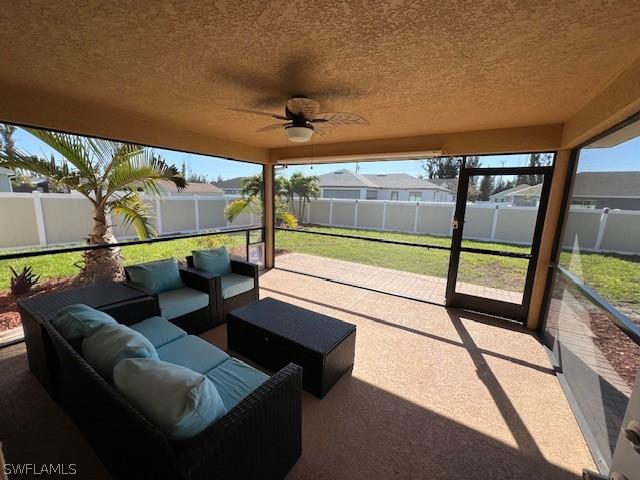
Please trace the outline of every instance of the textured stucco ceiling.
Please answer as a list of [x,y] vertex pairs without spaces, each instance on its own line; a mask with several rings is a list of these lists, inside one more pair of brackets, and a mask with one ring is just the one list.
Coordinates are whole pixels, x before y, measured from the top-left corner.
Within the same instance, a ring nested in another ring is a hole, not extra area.
[[266,149],[287,147],[283,132],[253,133],[271,119],[230,111],[229,107],[260,108],[279,113],[278,102],[298,93],[316,97],[325,110],[358,112],[368,118],[371,126],[337,129],[314,142],[327,143],[565,123],[640,55],[640,10],[638,1],[437,1],[243,1],[112,1],[35,1],[2,3],[0,83],[49,95],[74,98],[95,108],[98,123],[100,105],[179,129]]

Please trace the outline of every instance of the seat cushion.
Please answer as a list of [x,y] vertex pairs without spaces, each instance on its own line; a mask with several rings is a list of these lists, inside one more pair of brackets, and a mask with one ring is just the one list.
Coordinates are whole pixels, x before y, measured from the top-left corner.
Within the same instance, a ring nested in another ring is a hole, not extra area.
[[128,359],[120,362],[114,369],[114,383],[123,396],[164,433],[168,438],[180,440],[190,438],[206,429],[209,425],[226,413],[226,409],[213,383],[204,376],[183,367],[162,361],[145,359]]
[[131,325],[129,327],[140,333],[150,341],[156,349],[166,344],[179,338],[187,336],[186,332],[162,317],[156,316]]
[[231,409],[250,393],[267,380],[269,376],[235,358],[230,358],[220,365],[206,373],[205,376],[214,383],[217,389],[227,410]]
[[128,327],[120,324],[107,324],[103,326],[82,341],[82,354],[87,362],[99,373],[111,381],[113,370],[117,363],[126,358],[145,358],[158,359],[158,355],[153,345],[143,335]]
[[181,279],[176,259],[169,259],[146,263],[127,267],[127,271],[131,280],[142,285],[155,293],[160,293],[185,287]]
[[89,336],[105,324],[118,324],[115,320],[107,314],[83,304],[74,304],[62,308],[51,322],[61,335],[67,340],[74,340],[83,339]]
[[163,346],[157,350],[159,358],[164,361],[176,364],[188,368],[202,374],[218,366],[230,357],[225,352],[206,341],[196,336],[187,336],[178,339]]
[[161,314],[164,318],[170,320],[209,306],[209,294],[187,287],[183,287],[178,289],[164,292],[158,295]]
[[221,248],[206,250],[192,251],[194,267],[214,274],[223,275],[231,273],[231,266],[229,254],[225,247],[219,247]]
[[254,278],[234,273],[230,273],[221,277],[223,299],[227,299],[254,289]]

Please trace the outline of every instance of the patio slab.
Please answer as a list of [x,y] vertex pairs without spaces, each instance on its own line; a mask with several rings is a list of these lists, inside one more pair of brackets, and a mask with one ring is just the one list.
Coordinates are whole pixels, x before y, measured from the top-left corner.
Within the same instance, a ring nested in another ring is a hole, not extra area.
[[[446,285],[447,281],[443,278],[402,271],[301,253],[287,253],[276,256],[276,267],[297,272],[310,274],[344,283],[443,305],[445,304]],[[457,282],[457,292],[520,304],[523,294],[486,286]]]

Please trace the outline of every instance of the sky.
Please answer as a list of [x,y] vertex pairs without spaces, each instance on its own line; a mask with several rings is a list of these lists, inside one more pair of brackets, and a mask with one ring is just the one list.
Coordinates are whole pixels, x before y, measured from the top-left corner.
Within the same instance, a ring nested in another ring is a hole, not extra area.
[[[262,170],[260,165],[223,159],[219,158],[156,148],[155,150],[169,163],[175,164],[179,169],[184,161],[190,173],[206,175],[209,179],[214,180],[220,175],[225,179],[258,174]],[[613,148],[599,149],[583,149],[580,156],[579,171],[640,171],[640,136]],[[358,173],[406,173],[414,176],[423,173],[420,160],[405,160],[407,161],[361,162],[357,163]],[[49,158],[53,152],[56,158],[61,158],[45,144],[18,127],[14,135],[16,146],[20,151]],[[307,166],[291,166],[279,170],[280,174],[288,176],[297,171],[310,175],[319,175],[340,169],[356,170],[356,163],[342,163]],[[524,166],[528,164],[528,155],[504,155],[500,156],[480,156],[482,166]]]

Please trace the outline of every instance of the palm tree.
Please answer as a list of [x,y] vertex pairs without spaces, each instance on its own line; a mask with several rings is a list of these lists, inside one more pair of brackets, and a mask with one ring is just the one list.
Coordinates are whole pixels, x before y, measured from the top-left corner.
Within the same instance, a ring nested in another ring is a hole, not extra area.
[[[241,183],[241,191],[243,198],[231,202],[225,209],[225,217],[228,222],[232,222],[237,216],[244,212],[249,211],[261,216],[263,212],[263,204],[262,200],[264,187],[263,177],[261,173],[253,176],[244,178]],[[274,202],[276,223],[285,224],[290,228],[297,228],[297,221],[295,216],[291,214],[287,206],[286,202],[282,202],[282,197],[290,198],[290,186],[289,182],[285,177],[277,176],[274,180],[274,189],[275,193]]]
[[319,182],[319,178],[316,176],[306,176],[300,172],[294,172],[289,180],[290,186],[290,196],[292,204],[293,202],[293,197],[298,196],[298,208],[299,218],[302,220],[304,216],[306,204],[310,202],[311,198],[318,198],[320,193]]
[[[154,156],[151,150],[138,145],[91,138],[84,138],[73,135],[34,129],[24,129],[62,155],[64,160],[61,164],[17,151],[10,154],[0,152],[0,166],[34,173],[48,178],[56,184],[79,192],[89,200],[93,207],[93,226],[87,239],[87,245],[111,244],[115,242],[109,216],[114,214],[122,217],[124,227],[132,226],[140,239],[155,235],[155,221],[137,190],[156,195],[160,194],[157,182],[163,180],[173,182],[179,190],[186,187],[186,181],[175,166],[166,164],[161,158]],[[85,250],[81,279],[87,281],[98,279],[120,279],[123,273],[119,248]]]

